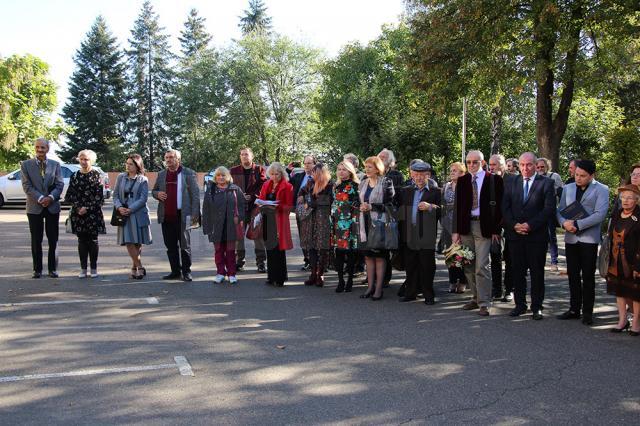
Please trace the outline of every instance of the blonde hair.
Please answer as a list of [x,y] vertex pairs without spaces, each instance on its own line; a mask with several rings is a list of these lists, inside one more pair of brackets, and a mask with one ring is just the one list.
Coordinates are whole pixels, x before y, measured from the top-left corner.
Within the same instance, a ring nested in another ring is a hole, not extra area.
[[282,163],[278,162],[273,162],[268,168],[266,174],[267,172],[267,176],[270,176],[272,171],[276,171],[281,175],[281,179],[287,181],[289,181],[289,177]]
[[342,181],[338,174],[337,173],[337,168],[341,166],[343,166],[350,174],[350,178],[354,183],[359,184],[360,182],[359,178],[358,178],[356,170],[353,164],[350,160],[345,160],[341,162],[336,166],[336,184],[340,184]]
[[382,160],[377,156],[372,156],[367,158],[364,162],[365,165],[370,164],[374,166],[377,171],[379,176],[383,176],[385,172],[385,166]]
[[317,163],[314,167],[312,172],[314,180],[313,194],[317,195],[326,188],[331,178],[331,174],[327,165],[322,163]]
[[454,162],[450,164],[449,168],[454,167],[456,168],[464,174],[467,170],[466,171],[466,166],[461,162]]
[[97,160],[97,154],[92,150],[89,149],[85,149],[78,152],[77,157],[78,161],[82,155],[86,156],[89,160],[91,165],[95,164]]
[[220,175],[224,176],[227,183],[233,183],[233,179],[229,169],[223,166],[219,166],[219,167],[215,169],[213,176],[214,182],[215,184],[215,179]]

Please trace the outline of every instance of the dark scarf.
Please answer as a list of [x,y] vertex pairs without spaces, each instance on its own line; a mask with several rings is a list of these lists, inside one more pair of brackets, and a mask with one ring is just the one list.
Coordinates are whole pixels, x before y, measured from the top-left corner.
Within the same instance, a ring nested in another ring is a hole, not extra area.
[[167,198],[165,201],[165,217],[164,221],[170,223],[175,223],[177,220],[177,201],[178,175],[182,172],[182,168],[180,165],[177,170],[174,172],[167,170],[166,181],[166,188]]

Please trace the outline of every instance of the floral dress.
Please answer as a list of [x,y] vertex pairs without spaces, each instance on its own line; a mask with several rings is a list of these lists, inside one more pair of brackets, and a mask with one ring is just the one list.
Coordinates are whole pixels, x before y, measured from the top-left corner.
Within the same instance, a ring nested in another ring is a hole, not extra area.
[[299,196],[302,196],[307,204],[313,209],[311,214],[301,223],[300,236],[300,244],[303,249],[328,250],[331,248],[331,224],[330,219],[333,200],[333,182],[329,181],[325,188],[316,195],[313,194],[314,182],[309,181],[305,188],[301,189]]
[[337,185],[334,190],[334,201],[332,205],[331,217],[332,225],[332,246],[339,250],[351,250],[357,248],[358,236],[358,232],[359,200],[358,187],[350,180],[346,180]]
[[[100,173],[94,169],[86,173],[78,171],[71,176],[68,189],[65,198],[65,202],[71,203],[72,207],[70,214],[73,232],[75,235],[82,234],[97,235],[106,233],[105,223],[102,210],[102,206],[104,202],[103,187],[100,181]],[[79,215],[78,211],[81,207],[85,207],[88,212],[84,215]]]

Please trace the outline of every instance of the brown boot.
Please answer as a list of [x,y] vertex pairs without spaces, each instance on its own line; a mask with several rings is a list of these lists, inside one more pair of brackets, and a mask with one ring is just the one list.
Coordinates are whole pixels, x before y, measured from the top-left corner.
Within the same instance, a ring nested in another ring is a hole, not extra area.
[[323,269],[319,268],[317,270],[315,285],[319,287],[323,287],[324,283]]
[[307,286],[315,285],[316,284],[317,276],[317,269],[315,268],[311,268],[311,273],[308,279],[304,281],[304,285]]

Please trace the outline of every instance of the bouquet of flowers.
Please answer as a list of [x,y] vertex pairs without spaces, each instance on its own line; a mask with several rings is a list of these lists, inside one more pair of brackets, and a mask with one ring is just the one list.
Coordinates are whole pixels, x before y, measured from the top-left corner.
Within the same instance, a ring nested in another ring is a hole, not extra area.
[[450,247],[443,251],[445,258],[445,263],[448,268],[455,267],[461,268],[466,265],[469,265],[475,256],[474,252],[470,248],[454,243]]

